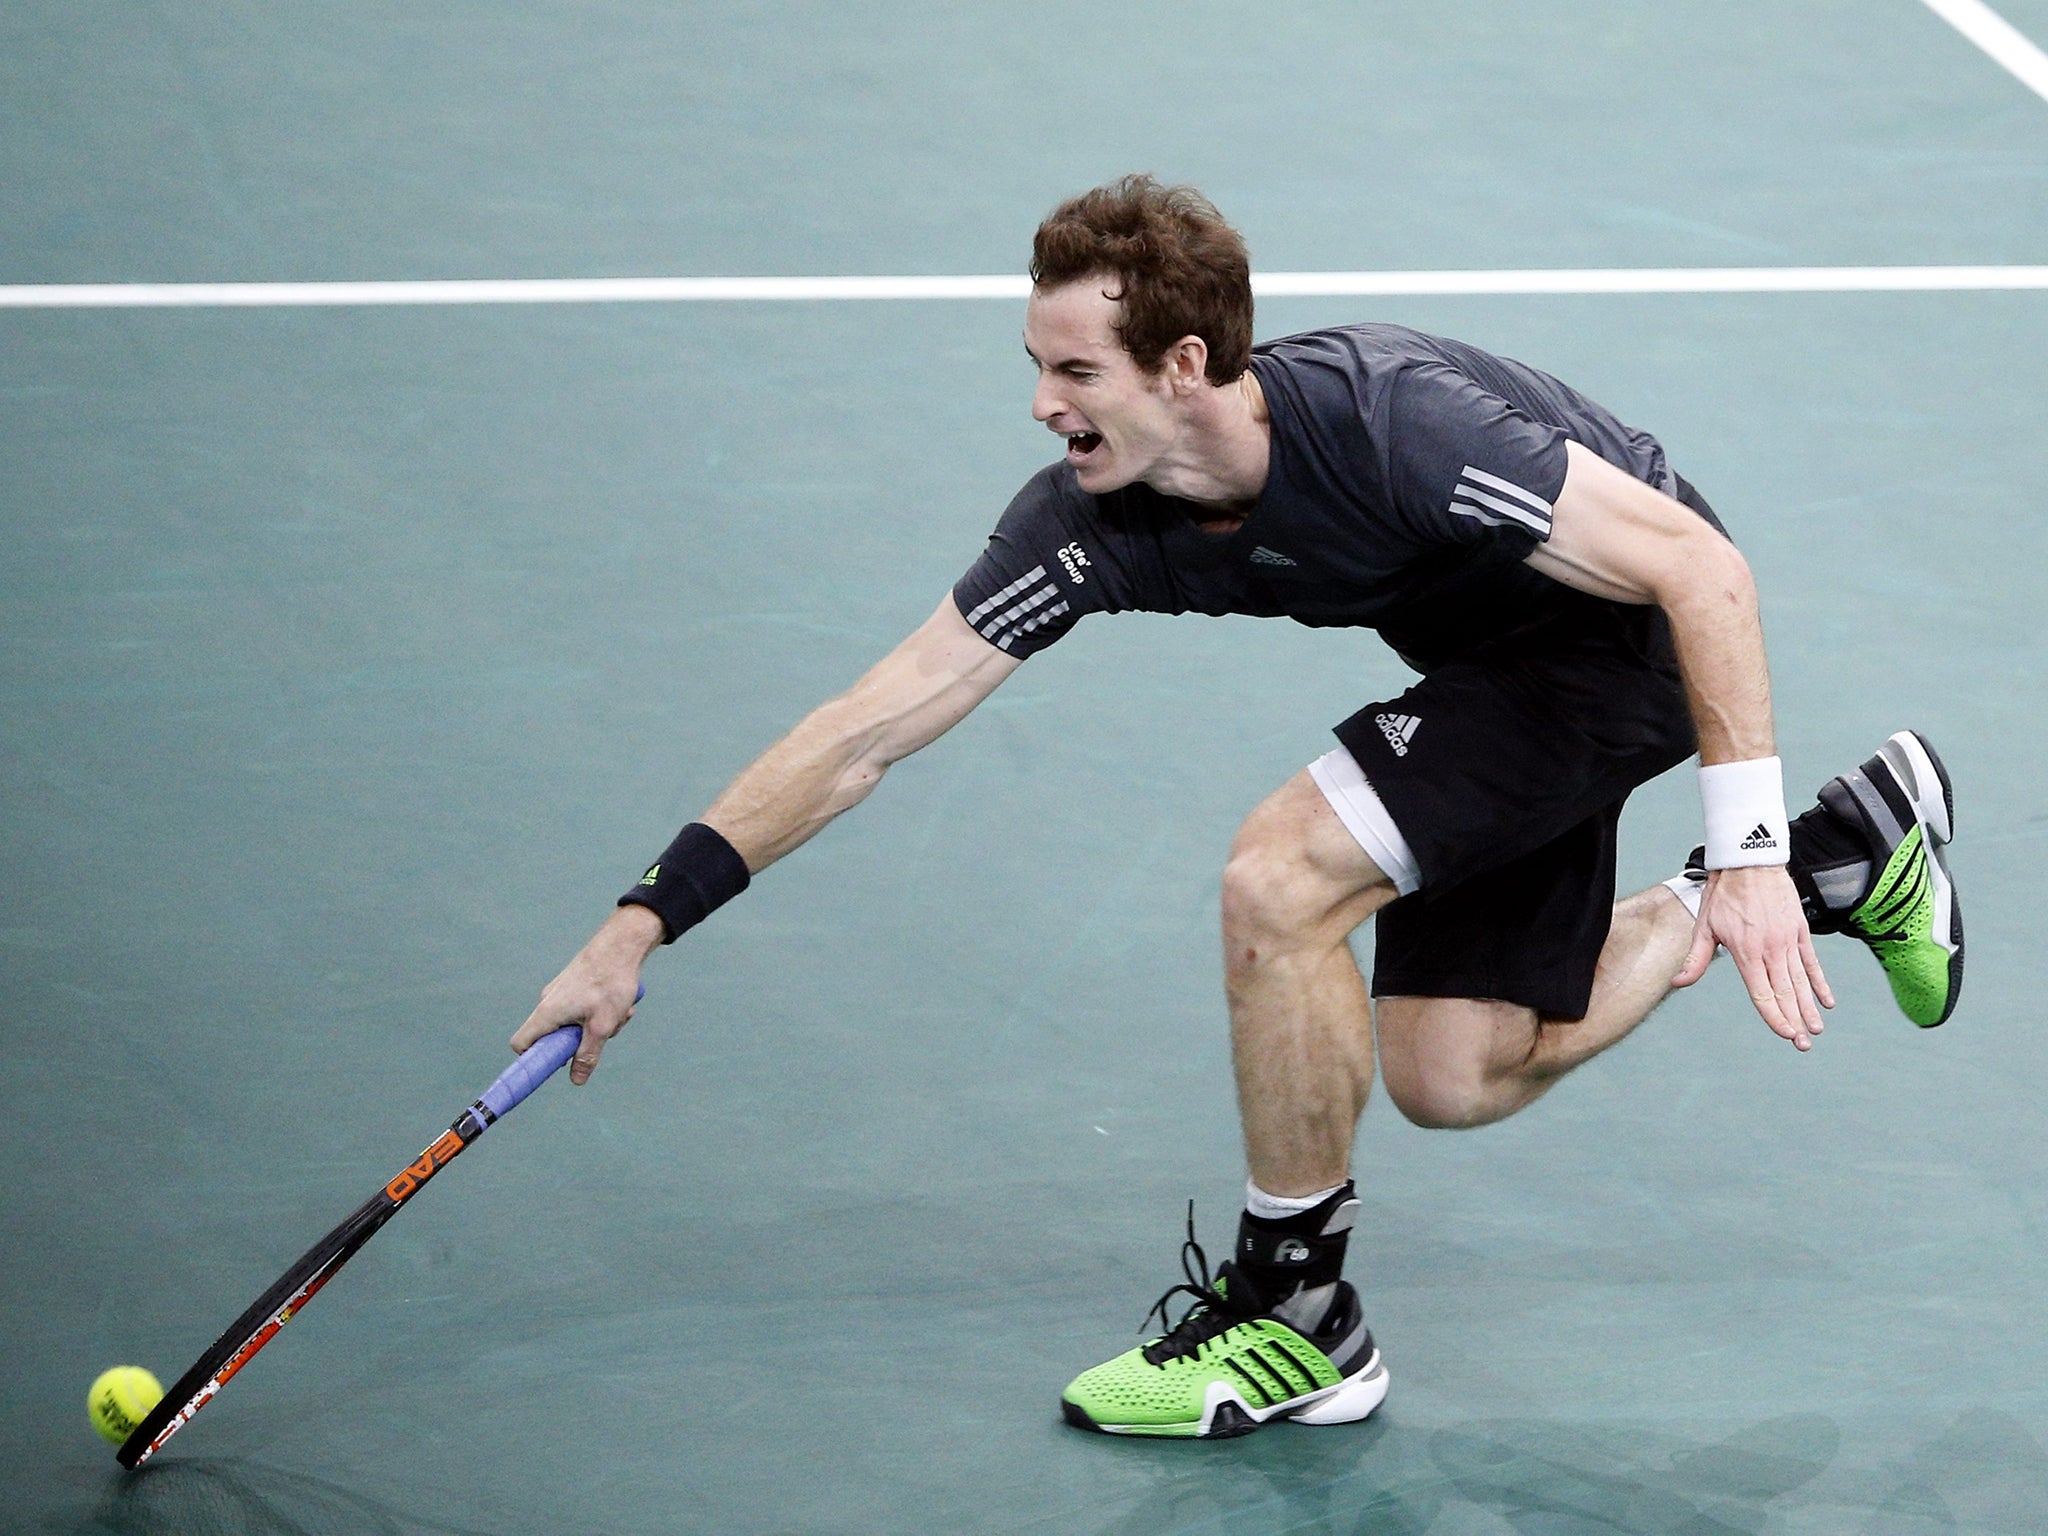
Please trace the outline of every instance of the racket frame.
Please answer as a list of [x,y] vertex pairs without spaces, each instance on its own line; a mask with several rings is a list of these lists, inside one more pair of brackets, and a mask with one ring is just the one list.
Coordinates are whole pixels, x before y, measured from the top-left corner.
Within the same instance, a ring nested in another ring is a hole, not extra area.
[[132,1470],[146,1463],[270,1342],[404,1204],[411,1200],[436,1174],[571,1058],[581,1041],[581,1028],[573,1025],[544,1036],[522,1055],[434,1141],[342,1222],[310,1248],[238,1317],[179,1379],[116,1450],[118,1464]]

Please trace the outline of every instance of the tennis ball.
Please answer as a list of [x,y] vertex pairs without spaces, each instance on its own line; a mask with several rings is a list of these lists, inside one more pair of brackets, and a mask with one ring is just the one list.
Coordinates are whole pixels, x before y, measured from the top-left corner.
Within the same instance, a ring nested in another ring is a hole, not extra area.
[[105,1371],[92,1383],[88,1396],[88,1414],[94,1428],[103,1438],[117,1446],[125,1442],[146,1415],[163,1398],[163,1388],[155,1376],[147,1370],[137,1366],[120,1366]]

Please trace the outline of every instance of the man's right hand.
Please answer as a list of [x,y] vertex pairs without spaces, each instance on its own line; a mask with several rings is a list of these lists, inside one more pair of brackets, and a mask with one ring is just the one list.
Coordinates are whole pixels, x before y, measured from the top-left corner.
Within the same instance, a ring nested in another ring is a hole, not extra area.
[[570,1079],[578,1086],[588,1081],[607,1041],[633,1016],[642,965],[665,936],[661,919],[646,907],[630,905],[617,908],[565,968],[543,989],[538,1005],[510,1039],[513,1052],[522,1053],[548,1033],[570,1025],[582,1025],[583,1040],[570,1064]]

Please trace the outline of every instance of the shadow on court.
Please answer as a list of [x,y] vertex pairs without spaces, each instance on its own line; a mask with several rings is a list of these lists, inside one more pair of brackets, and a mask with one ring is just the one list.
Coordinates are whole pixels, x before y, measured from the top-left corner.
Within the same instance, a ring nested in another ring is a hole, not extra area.
[[1535,1536],[1749,1536],[1788,1525],[1869,1536],[2034,1530],[2048,1501],[2048,1454],[2013,1415],[1982,1410],[1967,1412],[1902,1458],[1864,1467],[1840,1464],[1842,1433],[1833,1417],[1815,1413],[1770,1418],[1717,1441],[1693,1442],[1670,1433],[1530,1420],[1493,1420],[1437,1430],[1412,1430],[1391,1419],[1345,1434],[1280,1431],[1244,1443],[1240,1473],[1265,1483],[1263,1496],[1220,1496],[1214,1467],[1192,1464],[1166,1471],[1154,1493],[1107,1530],[1118,1536],[1199,1536],[1209,1532],[1327,1533],[1331,1536],[1418,1536],[1427,1531],[1505,1530]]
[[115,1483],[91,1514],[78,1521],[53,1517],[40,1528],[46,1532],[117,1533],[121,1536],[487,1536],[482,1529],[419,1518],[332,1482],[228,1459],[205,1461],[181,1460],[154,1464]]

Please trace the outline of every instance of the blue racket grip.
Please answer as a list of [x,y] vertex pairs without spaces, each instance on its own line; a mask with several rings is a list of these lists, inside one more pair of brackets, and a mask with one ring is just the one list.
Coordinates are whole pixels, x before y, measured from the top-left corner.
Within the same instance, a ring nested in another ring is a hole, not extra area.
[[[501,1118],[520,1103],[572,1058],[582,1039],[581,1025],[570,1025],[550,1033],[530,1047],[505,1069],[477,1101],[488,1111],[493,1119]],[[635,1005],[646,996],[644,982],[636,992]]]

